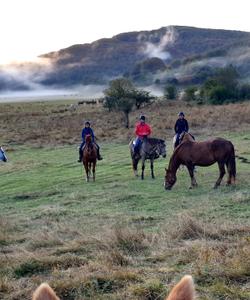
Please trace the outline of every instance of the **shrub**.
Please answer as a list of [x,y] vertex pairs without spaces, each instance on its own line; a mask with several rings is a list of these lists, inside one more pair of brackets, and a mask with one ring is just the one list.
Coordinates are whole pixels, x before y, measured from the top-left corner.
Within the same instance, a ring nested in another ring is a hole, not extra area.
[[168,99],[172,100],[176,99],[177,95],[177,88],[173,85],[168,85],[170,86],[166,86],[164,92],[164,96]]

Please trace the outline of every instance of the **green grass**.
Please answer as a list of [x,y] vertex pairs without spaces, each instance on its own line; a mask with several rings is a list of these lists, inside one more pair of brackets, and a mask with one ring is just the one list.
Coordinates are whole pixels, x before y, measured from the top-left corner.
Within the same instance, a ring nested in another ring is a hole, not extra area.
[[[151,180],[149,164],[146,165],[145,181],[133,176],[128,147],[126,144],[102,144],[104,160],[97,163],[96,182],[86,183],[82,165],[77,162],[77,146],[43,147],[13,146],[8,154],[9,163],[0,165],[0,249],[4,254],[0,256],[0,298],[11,299],[18,295],[28,299],[30,291],[41,281],[50,279],[61,297],[70,290],[65,281],[69,280],[73,295],[84,295],[88,298],[105,299],[118,299],[122,295],[126,295],[127,299],[148,299],[146,294],[154,295],[150,299],[163,299],[165,291],[163,284],[188,272],[193,274],[201,288],[205,285],[207,294],[214,299],[228,299],[238,291],[242,294],[239,299],[247,299],[250,291],[234,281],[249,278],[249,272],[237,259],[233,262],[243,271],[236,274],[231,285],[229,276],[233,271],[227,269],[227,263],[233,265],[229,258],[234,256],[226,246],[243,243],[245,247],[249,240],[250,212],[250,165],[237,160],[237,182],[235,187],[226,187],[224,178],[223,185],[214,191],[213,187],[218,175],[217,165],[205,168],[198,167],[196,178],[199,185],[197,189],[189,190],[190,180],[187,169],[180,169],[177,174],[177,182],[171,191],[164,191],[163,183],[166,167],[172,151],[169,140],[167,158],[155,161],[155,180]],[[220,239],[206,243],[181,241],[173,237],[176,230],[181,226],[181,222],[186,216],[199,223],[204,230],[204,236],[194,239],[207,239],[206,232],[214,230],[227,241],[222,247]],[[224,137],[229,138],[235,145],[237,154],[250,160],[250,132],[245,132],[241,134],[231,133]],[[225,274],[216,269],[215,255],[220,255],[222,269],[225,265]],[[93,282],[99,282],[101,277],[106,288],[93,288]],[[229,255],[228,262],[222,261],[223,251]],[[21,292],[23,288],[22,277],[30,284]],[[85,276],[79,283],[79,272]],[[70,273],[77,277],[74,282]],[[207,284],[207,275],[211,280]],[[92,288],[86,291],[88,284]],[[246,230],[239,231],[242,226]]]

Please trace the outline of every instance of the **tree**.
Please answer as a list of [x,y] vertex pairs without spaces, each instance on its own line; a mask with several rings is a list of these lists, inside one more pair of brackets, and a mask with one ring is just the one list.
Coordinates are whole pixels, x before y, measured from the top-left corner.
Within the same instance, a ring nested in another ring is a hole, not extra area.
[[177,95],[177,90],[176,86],[172,85],[168,85],[170,86],[166,86],[164,91],[164,95],[166,98],[171,100],[176,99]]
[[114,110],[123,112],[125,119],[125,127],[129,129],[129,114],[135,106],[138,110],[143,104],[148,103],[154,98],[148,91],[140,90],[136,89],[130,80],[125,78],[117,78],[119,79],[112,80],[109,84],[109,88],[104,91],[105,97],[104,102],[104,106],[110,111]]
[[153,98],[154,100],[154,97],[150,95],[150,92],[142,90],[138,90],[134,89],[131,96],[135,99],[135,105],[137,109],[140,109],[141,106],[145,104],[150,103]]
[[191,87],[186,88],[184,92],[184,100],[187,101],[194,101],[196,100],[195,93],[197,90],[197,88],[192,86],[189,86]]
[[230,101],[237,99],[239,95],[238,80],[238,74],[234,67],[230,65],[230,66],[224,68],[218,69],[214,76],[213,76],[206,81],[202,87],[201,92],[201,93],[207,101],[213,104],[221,104],[225,102],[225,101],[232,100]]
[[244,83],[244,84],[240,86],[239,91],[239,95],[240,99],[247,100],[249,100],[250,98],[250,84],[248,83]]

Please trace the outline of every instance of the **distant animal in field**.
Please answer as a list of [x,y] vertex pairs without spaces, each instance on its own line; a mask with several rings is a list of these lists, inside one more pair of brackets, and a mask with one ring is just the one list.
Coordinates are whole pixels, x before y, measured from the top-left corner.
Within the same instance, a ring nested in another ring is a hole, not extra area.
[[227,186],[235,183],[236,171],[235,152],[233,144],[229,141],[222,138],[216,138],[209,140],[201,142],[195,142],[188,132],[184,134],[188,137],[183,136],[182,142],[180,144],[174,151],[169,163],[168,169],[166,169],[165,181],[164,185],[166,190],[170,190],[176,181],[176,174],[177,170],[181,164],[185,165],[188,169],[191,180],[191,188],[196,187],[197,183],[194,174],[194,166],[209,166],[217,162],[219,167],[219,176],[213,188],[217,188],[220,184],[225,174],[225,164],[228,172]]
[[137,175],[138,177],[138,169],[137,171],[139,161],[142,160],[142,167],[141,178],[143,181],[144,177],[145,163],[146,159],[150,160],[151,173],[151,177],[154,179],[155,178],[154,173],[154,160],[160,157],[161,156],[165,158],[166,156],[166,145],[164,140],[156,138],[144,138],[138,154],[135,155],[134,150],[134,145],[132,140],[129,145],[132,161],[133,170],[136,177]]
[[91,136],[92,135],[86,135],[85,146],[84,144],[83,153],[83,164],[85,169],[86,175],[86,181],[89,182],[91,176],[91,172],[92,174],[93,181],[95,181],[95,173],[97,157],[97,151],[96,147],[92,141]]
[[[195,291],[192,276],[188,275],[185,275],[180,281],[172,290],[166,300],[193,300],[195,296]],[[34,293],[32,299],[33,300],[60,300],[56,295],[52,288],[46,283],[42,283],[37,289]]]
[[6,155],[2,147],[0,145],[0,161],[7,162],[8,160]]

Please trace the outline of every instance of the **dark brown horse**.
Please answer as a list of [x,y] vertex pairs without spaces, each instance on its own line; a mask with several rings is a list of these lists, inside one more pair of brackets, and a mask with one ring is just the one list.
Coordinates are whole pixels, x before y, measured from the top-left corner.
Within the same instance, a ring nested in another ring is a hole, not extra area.
[[93,143],[91,137],[91,135],[86,135],[85,146],[84,144],[83,153],[83,164],[85,169],[86,175],[86,180],[88,183],[90,178],[91,172],[91,167],[92,169],[92,177],[94,182],[95,180],[95,170],[97,158],[97,151],[96,147]]
[[165,185],[165,189],[170,190],[176,181],[176,174],[178,167],[182,164],[186,166],[189,172],[191,179],[191,188],[197,186],[196,180],[194,176],[194,166],[209,166],[217,162],[219,167],[220,174],[215,184],[214,188],[217,188],[220,184],[225,173],[225,164],[228,172],[228,177],[227,184],[230,185],[235,183],[236,169],[235,157],[235,153],[233,144],[229,141],[221,138],[217,138],[206,141],[200,142],[195,142],[189,133],[184,133],[182,140],[180,144],[175,150],[170,160],[169,165],[167,170],[166,168]]

